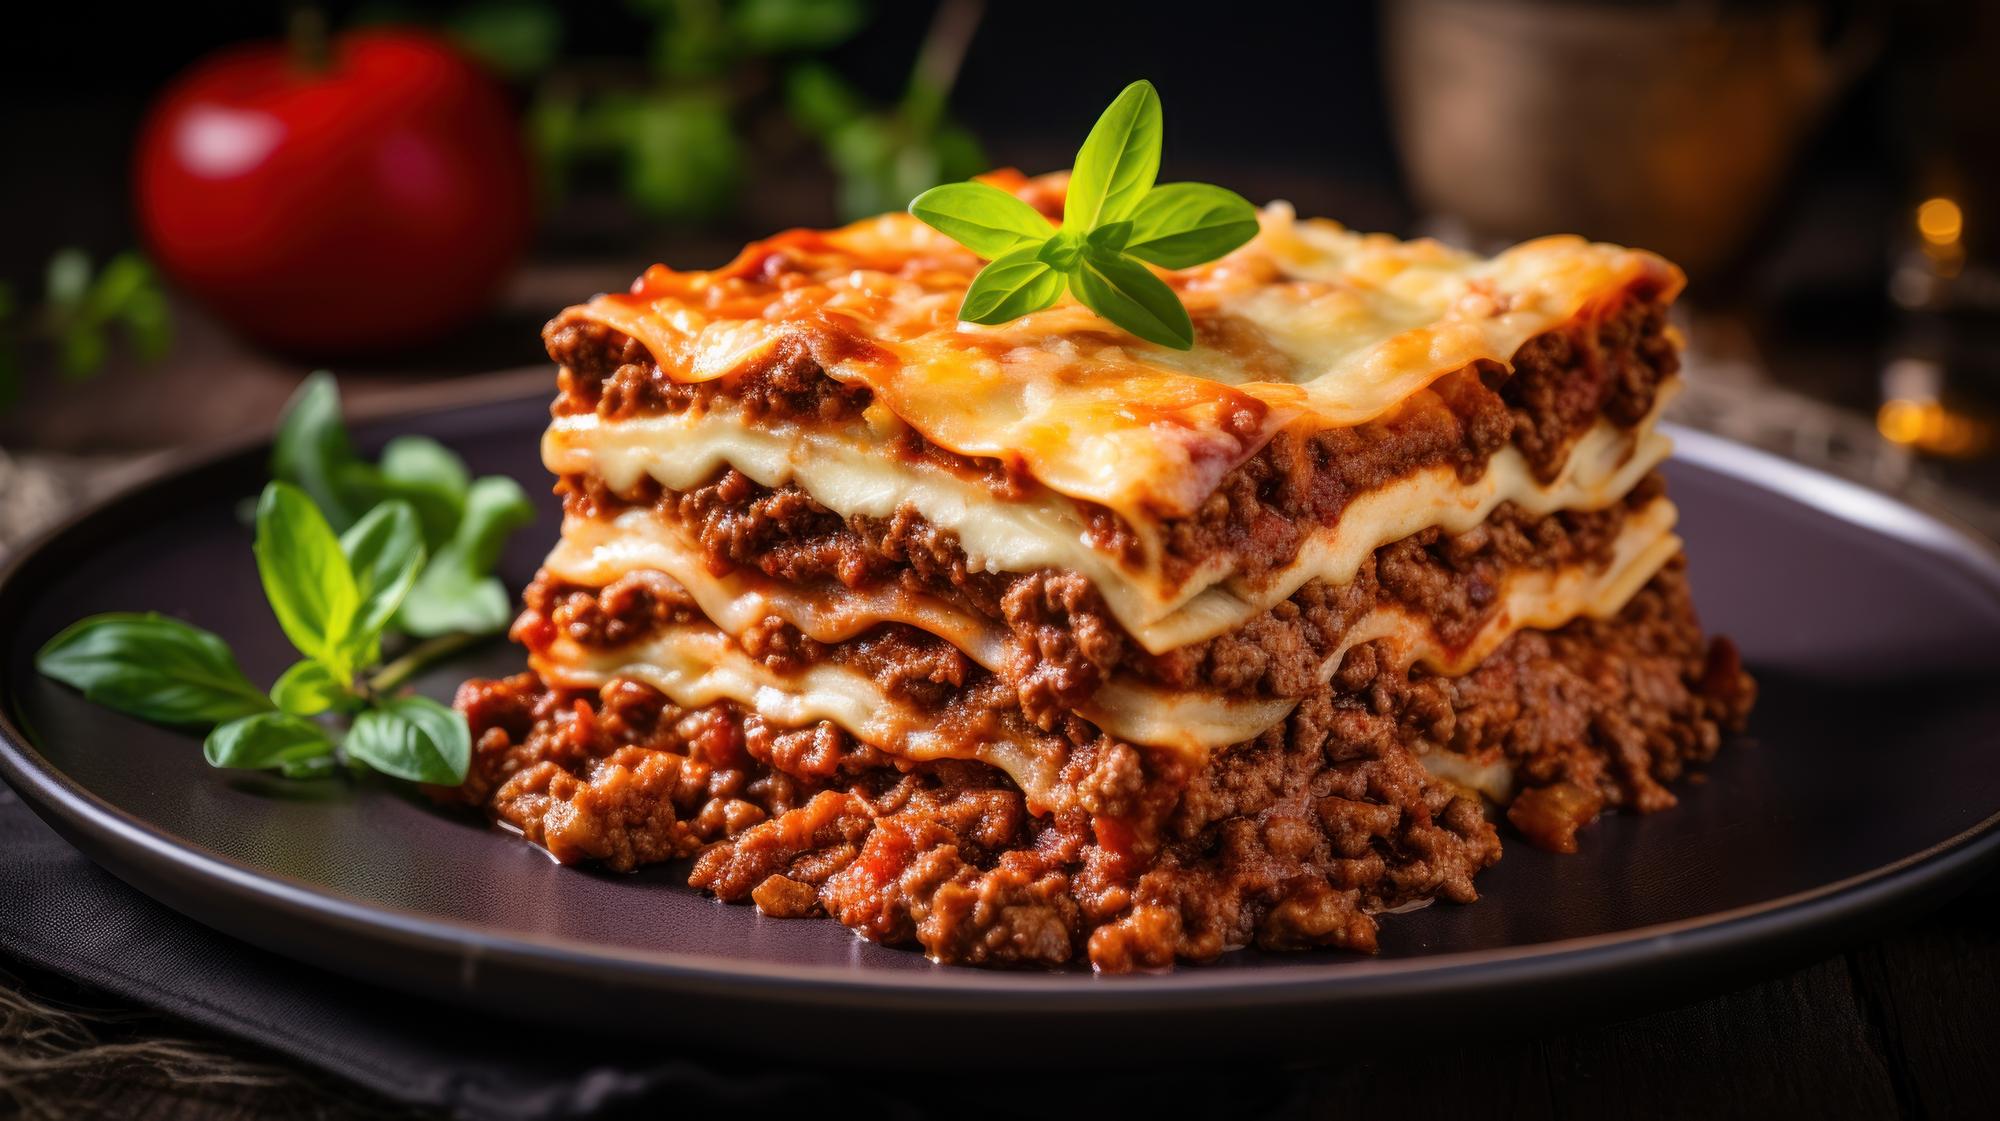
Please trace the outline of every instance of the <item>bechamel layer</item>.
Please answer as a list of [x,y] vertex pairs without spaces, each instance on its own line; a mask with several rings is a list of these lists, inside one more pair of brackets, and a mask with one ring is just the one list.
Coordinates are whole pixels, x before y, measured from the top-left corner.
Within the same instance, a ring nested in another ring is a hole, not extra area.
[[[820,642],[838,643],[882,622],[903,622],[943,636],[989,670],[999,670],[1006,637],[990,622],[928,597],[889,594],[848,596],[845,589],[817,596],[753,574],[714,575],[643,511],[631,511],[612,522],[573,522],[544,569],[564,581],[596,587],[638,568],[662,572],[684,587],[714,626],[672,626],[627,647],[589,648],[562,637],[539,654],[536,666],[550,681],[589,688],[621,675],[649,681],[684,707],[727,698],[788,726],[830,719],[861,740],[890,753],[920,759],[950,756],[979,758],[1004,769],[1034,756],[1022,743],[1002,743],[954,752],[933,729],[931,715],[897,703],[855,670],[828,661],[793,676],[779,675],[747,656],[729,639],[774,614]],[[1401,605],[1381,605],[1356,621],[1317,667],[1320,681],[1329,680],[1350,648],[1381,640],[1400,668],[1419,663],[1431,672],[1453,676],[1471,670],[1519,629],[1559,627],[1578,617],[1610,618],[1680,549],[1673,504],[1661,497],[1627,518],[1606,565],[1516,570],[1498,588],[1496,609],[1470,641],[1448,648],[1438,642],[1431,620]],[[1077,713],[1117,739],[1182,753],[1198,763],[1214,750],[1253,738],[1286,718],[1296,701],[1173,689],[1130,675],[1114,674]]]
[[1541,483],[1523,455],[1510,445],[1492,455],[1482,476],[1468,483],[1450,466],[1425,467],[1353,498],[1336,523],[1312,531],[1291,563],[1254,582],[1233,574],[1228,558],[1214,558],[1177,583],[1165,578],[1157,523],[1134,523],[1143,548],[1135,565],[1093,547],[1083,519],[1070,499],[1045,491],[1011,501],[945,467],[900,457],[864,425],[831,430],[788,423],[748,423],[730,411],[708,410],[608,421],[592,414],[556,417],[543,438],[543,461],[554,473],[595,476],[616,492],[629,491],[646,477],[679,492],[705,484],[727,466],[770,488],[794,483],[838,515],[886,518],[905,505],[956,537],[972,568],[993,572],[1030,572],[1047,567],[1078,572],[1093,582],[1114,617],[1147,651],[1161,653],[1226,633],[1290,596],[1311,579],[1346,584],[1375,549],[1433,526],[1457,534],[1482,523],[1502,502],[1512,502],[1532,516],[1609,507],[1668,456],[1672,442],[1652,426],[1656,414],[1628,430],[1601,420],[1575,442],[1557,478]]

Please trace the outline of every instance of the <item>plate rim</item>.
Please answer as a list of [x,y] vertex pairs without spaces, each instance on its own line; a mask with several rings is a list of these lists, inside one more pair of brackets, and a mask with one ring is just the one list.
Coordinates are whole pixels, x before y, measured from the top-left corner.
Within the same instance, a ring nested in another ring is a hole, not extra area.
[[[563,937],[510,933],[340,894],[240,863],[167,832],[103,800],[39,754],[8,693],[0,693],[0,773],[23,800],[93,861],[149,896],[166,902],[153,877],[182,876],[256,910],[315,924],[321,933],[344,931],[478,969],[510,968],[540,975],[641,982],[651,989],[710,993],[796,1005],[852,1005],[857,998],[914,1011],[965,1011],[969,997],[996,1011],[1080,1014],[1155,1012],[1190,1001],[1261,1011],[1454,992],[1500,994],[1549,983],[1620,974],[1670,950],[1678,961],[1702,962],[1817,935],[1929,892],[1941,892],[2000,856],[2000,808],[1954,836],[1875,868],[1804,891],[1676,921],[1549,942],[1393,958],[1303,958],[1248,970],[1218,970],[1192,966],[1129,976],[955,968],[907,971],[769,961],[627,947]],[[2000,602],[2000,548],[1948,517],[1827,473],[1716,435],[1666,423],[1678,459],[1954,562]],[[0,565],[0,621],[18,615],[27,575],[64,551],[87,547],[93,527],[160,492],[189,488],[270,446],[261,435],[164,459],[156,471],[91,503],[20,547]],[[380,413],[355,426],[359,435],[444,413],[470,419],[490,410],[517,408],[534,397],[525,394],[470,402],[459,399]],[[199,914],[181,913],[212,930],[218,925]]]

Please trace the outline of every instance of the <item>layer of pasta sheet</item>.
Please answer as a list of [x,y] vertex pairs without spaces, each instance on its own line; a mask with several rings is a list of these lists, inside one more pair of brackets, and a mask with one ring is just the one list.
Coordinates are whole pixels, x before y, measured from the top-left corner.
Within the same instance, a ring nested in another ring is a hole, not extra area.
[[1483,473],[1468,482],[1449,466],[1422,468],[1353,499],[1335,524],[1313,529],[1291,562],[1253,582],[1238,578],[1218,561],[1177,582],[1164,575],[1158,541],[1151,541],[1135,564],[1098,548],[1074,502],[1045,490],[1022,499],[1003,499],[951,469],[902,457],[866,428],[829,431],[816,427],[755,422],[729,411],[712,410],[609,422],[590,414],[555,418],[543,439],[544,464],[557,475],[590,476],[621,492],[648,478],[675,492],[702,485],[724,469],[735,469],[763,486],[798,485],[820,504],[842,516],[888,517],[906,506],[956,537],[971,566],[994,572],[1028,572],[1046,568],[1079,572],[1092,581],[1123,628],[1154,654],[1225,633],[1286,598],[1311,579],[1343,584],[1375,549],[1432,526],[1456,533],[1479,524],[1504,502],[1534,514],[1604,508],[1618,501],[1671,453],[1671,442],[1647,420],[1628,429],[1600,421],[1577,440],[1554,480],[1539,480],[1517,448],[1503,447],[1490,458]]
[[[893,755],[913,759],[976,758],[1007,771],[1033,797],[1046,796],[1053,771],[1037,732],[1014,713],[971,724],[944,711],[898,702],[861,671],[827,658],[789,673],[778,673],[743,651],[734,638],[772,616],[834,648],[885,622],[905,623],[946,639],[991,671],[999,668],[1003,639],[988,622],[943,603],[895,595],[814,595],[741,571],[719,577],[645,511],[630,511],[609,522],[571,524],[545,568],[568,583],[602,585],[632,571],[659,571],[698,603],[708,623],[663,627],[635,642],[607,650],[559,636],[534,653],[533,666],[552,685],[594,689],[619,676],[643,680],[686,708],[728,699],[785,727],[830,720],[859,740]],[[1430,620],[1403,607],[1381,607],[1356,622],[1318,668],[1321,681],[1331,678],[1349,648],[1379,642],[1397,664],[1448,676],[1469,671],[1517,630],[1556,628],[1578,617],[1613,617],[1680,549],[1673,504],[1661,497],[1625,520],[1607,565],[1522,570],[1497,589],[1493,612],[1470,640],[1447,647],[1439,643]],[[1248,740],[1285,719],[1294,702],[1284,699],[1239,697],[1216,691],[1167,689],[1137,678],[1113,678],[1077,714],[1119,740],[1179,752],[1198,767],[1214,751]]]

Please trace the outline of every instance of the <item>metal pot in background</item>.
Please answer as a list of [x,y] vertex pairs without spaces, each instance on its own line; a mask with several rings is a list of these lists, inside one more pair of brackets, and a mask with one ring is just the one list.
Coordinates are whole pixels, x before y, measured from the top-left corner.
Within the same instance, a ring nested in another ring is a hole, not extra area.
[[1855,25],[1833,42],[1820,9],[1807,3],[1780,2],[1753,6],[1658,2],[1595,4],[1566,0],[1393,0],[1385,6],[1386,72],[1397,140],[1417,204],[1477,244],[1509,242],[1557,230],[1654,249],[1699,275],[1720,269],[1745,242],[1766,210],[1820,112],[1873,55],[1872,37]]

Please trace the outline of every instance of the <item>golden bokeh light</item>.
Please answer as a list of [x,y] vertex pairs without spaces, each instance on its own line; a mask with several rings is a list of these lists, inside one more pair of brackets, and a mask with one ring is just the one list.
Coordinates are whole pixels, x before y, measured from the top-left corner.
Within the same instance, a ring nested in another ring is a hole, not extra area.
[[1936,400],[1891,399],[1883,403],[1878,410],[1876,421],[1878,432],[1888,441],[1928,454],[1954,458],[1963,458],[1981,455],[1993,446],[1994,426],[1989,420],[1955,411]]
[[1918,231],[1925,241],[1935,246],[1948,246],[1956,244],[1963,235],[1963,214],[1961,208],[1954,200],[1944,197],[1933,197],[1922,202],[1916,209],[1915,217]]

